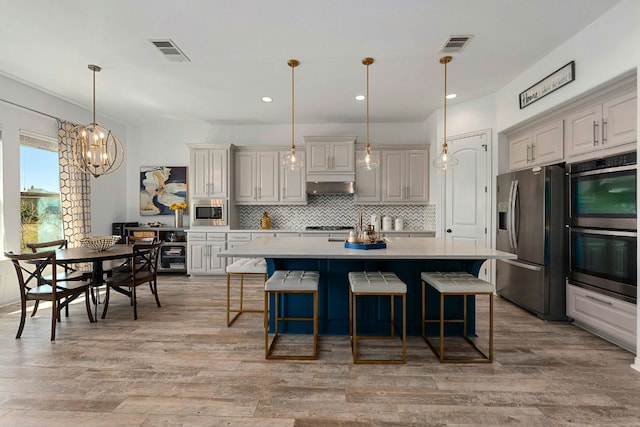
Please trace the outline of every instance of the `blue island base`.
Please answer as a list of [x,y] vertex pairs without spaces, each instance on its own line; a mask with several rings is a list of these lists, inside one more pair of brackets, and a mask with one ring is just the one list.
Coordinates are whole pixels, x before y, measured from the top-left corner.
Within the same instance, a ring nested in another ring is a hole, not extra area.
[[[320,272],[319,293],[319,334],[324,335],[349,335],[348,273],[352,271],[376,271],[393,272],[407,284],[407,335],[418,335],[422,334],[421,317],[421,272],[465,271],[477,276],[479,270],[484,260],[376,260],[267,258],[268,273],[270,277],[275,270],[311,270]],[[358,298],[357,314],[358,335],[384,335],[389,333],[390,313],[390,297],[372,297]],[[307,295],[281,295],[279,305],[287,317],[305,317],[312,316],[312,298]],[[449,296],[445,303],[445,318],[462,318],[463,306],[463,297]],[[439,294],[427,285],[427,311],[429,318],[436,319],[439,314]],[[312,334],[311,325],[294,322],[281,322],[279,328],[281,332]],[[475,333],[475,299],[470,295],[467,307],[467,334],[472,337]],[[445,324],[445,334],[451,336],[462,336],[462,324]],[[397,324],[401,324],[401,298],[395,298],[395,312]],[[436,337],[439,333],[437,324],[427,324],[427,335]],[[270,330],[274,328],[274,315],[270,312]],[[273,307],[273,296],[269,306]]]

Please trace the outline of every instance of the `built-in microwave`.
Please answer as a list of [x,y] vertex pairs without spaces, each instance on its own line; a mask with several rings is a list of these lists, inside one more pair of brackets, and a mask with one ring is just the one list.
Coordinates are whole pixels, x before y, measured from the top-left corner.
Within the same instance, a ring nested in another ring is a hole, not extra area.
[[196,199],[192,201],[191,216],[191,226],[227,226],[227,207],[226,200],[222,199]]

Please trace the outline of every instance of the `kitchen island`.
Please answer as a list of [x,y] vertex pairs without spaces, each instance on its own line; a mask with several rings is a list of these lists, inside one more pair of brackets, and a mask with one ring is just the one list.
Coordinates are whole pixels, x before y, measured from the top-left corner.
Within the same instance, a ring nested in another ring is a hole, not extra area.
[[[348,271],[392,271],[407,284],[407,326],[409,335],[419,335],[421,331],[421,271],[467,271],[477,276],[484,262],[491,259],[515,259],[516,255],[462,242],[436,238],[386,238],[387,248],[366,250],[346,249],[343,241],[324,237],[263,237],[221,252],[220,257],[257,257],[266,258],[269,276],[276,270],[314,270],[320,272],[319,295],[319,334],[347,335],[349,330],[348,317]],[[357,311],[364,317],[358,323],[367,329],[365,333],[375,334],[388,329],[389,303],[388,298],[378,298]],[[300,299],[305,296],[291,295],[286,298],[287,314],[292,317],[309,315],[311,305]],[[446,313],[452,316],[462,316],[462,298],[449,298],[445,307]],[[428,286],[428,312],[437,314],[439,305],[436,292]],[[468,306],[470,334],[475,330],[475,305],[472,301]],[[305,325],[285,325],[284,332],[311,332],[304,329]],[[451,324],[447,334],[461,334],[460,325]]]

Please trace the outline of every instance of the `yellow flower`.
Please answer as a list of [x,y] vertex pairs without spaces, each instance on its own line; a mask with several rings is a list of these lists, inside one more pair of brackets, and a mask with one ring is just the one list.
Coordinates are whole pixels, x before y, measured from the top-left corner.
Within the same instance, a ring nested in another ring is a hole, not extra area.
[[187,209],[187,204],[184,202],[181,202],[177,203],[172,203],[169,208],[172,210],[182,210]]

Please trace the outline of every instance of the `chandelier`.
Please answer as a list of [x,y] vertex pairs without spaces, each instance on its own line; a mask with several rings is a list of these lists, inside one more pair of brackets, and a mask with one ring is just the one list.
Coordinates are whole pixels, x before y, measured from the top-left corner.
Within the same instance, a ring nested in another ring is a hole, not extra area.
[[370,107],[369,94],[369,67],[374,61],[374,59],[370,57],[366,57],[361,61],[366,67],[366,139],[366,143],[365,152],[357,157],[356,164],[359,169],[370,170],[377,168],[380,163],[379,159],[371,155],[370,136],[369,127],[370,129],[369,116]]
[[449,168],[456,166],[458,163],[458,159],[448,152],[447,135],[447,127],[446,129],[447,121],[447,64],[452,60],[452,56],[445,56],[440,59],[440,63],[444,65],[444,111],[443,113],[444,119],[442,152],[433,162],[433,166],[441,170],[445,171]]
[[109,174],[117,170],[123,162],[124,158],[124,149],[122,144],[118,138],[109,130],[101,126],[96,123],[95,92],[95,73],[101,71],[100,67],[96,65],[88,65],[88,67],[93,73],[93,120],[90,124],[76,126],[73,130],[73,154],[75,165],[81,170],[92,175],[96,178],[100,176]]
[[283,159],[282,164],[285,169],[296,170],[303,168],[304,164],[303,159],[296,155],[295,138],[295,78],[294,69],[299,65],[299,61],[295,59],[290,59],[287,63],[291,68],[291,92],[292,96],[291,107],[291,113],[292,133],[290,150],[290,154]]

